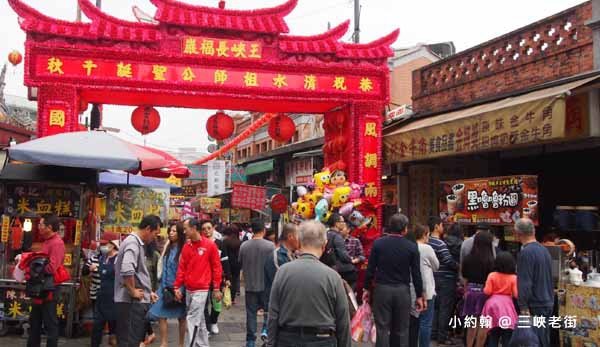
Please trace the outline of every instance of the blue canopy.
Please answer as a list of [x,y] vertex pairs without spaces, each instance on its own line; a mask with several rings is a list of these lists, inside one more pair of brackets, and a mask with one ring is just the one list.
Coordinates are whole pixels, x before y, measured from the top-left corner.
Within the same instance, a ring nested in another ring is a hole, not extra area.
[[129,174],[129,183],[128,180],[128,173],[102,172],[99,175],[99,185],[127,185],[147,187],[160,188],[179,189],[179,187],[169,184],[163,180],[136,175]]

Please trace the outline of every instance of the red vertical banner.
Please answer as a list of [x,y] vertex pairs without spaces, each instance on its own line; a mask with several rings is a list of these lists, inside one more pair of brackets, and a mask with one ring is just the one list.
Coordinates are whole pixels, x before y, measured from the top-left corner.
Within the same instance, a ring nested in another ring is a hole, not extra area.
[[360,150],[359,163],[359,169],[361,173],[361,181],[365,186],[365,198],[374,205],[377,205],[381,199],[381,182],[382,162],[381,139],[382,124],[380,115],[366,115],[361,117],[358,126],[358,141]]
[[65,132],[67,131],[66,126],[68,125],[68,121],[67,117],[69,116],[70,112],[69,106],[63,102],[48,102],[45,107],[43,121],[46,128],[46,132],[45,135],[52,135]]
[[78,117],[79,107],[79,97],[76,88],[65,86],[44,86],[44,88],[39,88],[38,103],[38,137],[47,136],[66,132],[79,131],[79,121]]

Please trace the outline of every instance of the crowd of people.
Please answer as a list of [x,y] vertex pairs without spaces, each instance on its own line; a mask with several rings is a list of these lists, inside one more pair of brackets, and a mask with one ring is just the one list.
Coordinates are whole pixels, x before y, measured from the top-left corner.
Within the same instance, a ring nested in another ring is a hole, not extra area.
[[[536,242],[534,225],[530,219],[521,219],[515,225],[516,235],[523,246],[517,262],[510,253],[500,251],[494,236],[485,224],[478,225],[476,234],[464,240],[459,227],[451,226],[447,231],[438,217],[430,217],[427,223],[410,225],[409,219],[400,213],[392,216],[383,236],[375,241],[367,261],[360,240],[351,236],[351,228],[343,216],[333,213],[326,226],[317,221],[304,221],[300,225],[286,224],[279,233],[268,233],[263,220],[253,220],[249,231],[233,226],[219,226],[218,232],[213,222],[190,219],[167,226],[168,238],[163,246],[157,246],[156,239],[162,227],[159,217],[150,215],[143,218],[137,230],[122,240],[117,239],[102,240],[98,255],[89,259],[86,268],[94,279],[90,294],[94,301],[94,321],[91,346],[100,346],[107,325],[110,345],[137,347],[149,345],[157,338],[152,322],[158,322],[161,347],[168,346],[168,319],[178,320],[178,346],[209,346],[209,335],[219,334],[218,321],[225,293],[231,293],[231,303],[239,296],[242,272],[245,292],[246,324],[246,347],[254,347],[258,336],[266,346],[350,346],[350,299],[359,288],[364,289],[359,302],[371,303],[376,330],[376,346],[429,346],[433,339],[439,346],[456,345],[449,337],[454,317],[491,317],[489,327],[469,326],[464,335],[464,344],[469,347],[508,345],[519,314],[550,318],[554,301],[550,256],[546,248]],[[39,346],[42,322],[48,336],[47,346],[57,346],[58,328],[51,290],[48,296],[33,305],[30,318],[31,328],[28,347]],[[45,251],[50,257],[47,272],[54,273],[64,257],[64,245],[57,233],[59,224],[57,216],[47,216],[40,221]],[[548,328],[535,328],[541,346],[550,346]],[[359,281],[359,269],[367,262],[364,279]],[[506,317],[512,320],[508,326],[499,320]],[[262,327],[257,328],[260,311],[263,318]]]

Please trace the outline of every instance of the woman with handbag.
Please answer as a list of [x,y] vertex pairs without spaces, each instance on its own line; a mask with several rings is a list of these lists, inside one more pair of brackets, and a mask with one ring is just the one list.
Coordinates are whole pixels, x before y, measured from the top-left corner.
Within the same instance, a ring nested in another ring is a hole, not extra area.
[[171,224],[168,229],[168,236],[169,240],[166,245],[162,257],[162,266],[159,270],[160,276],[160,286],[158,291],[159,299],[151,308],[149,314],[159,320],[159,324],[161,343],[160,347],[168,347],[168,328],[167,319],[172,318],[178,319],[179,323],[179,346],[183,347],[186,329],[186,312],[184,302],[176,301],[173,288],[179,262],[180,255],[186,240],[182,223],[176,224]]

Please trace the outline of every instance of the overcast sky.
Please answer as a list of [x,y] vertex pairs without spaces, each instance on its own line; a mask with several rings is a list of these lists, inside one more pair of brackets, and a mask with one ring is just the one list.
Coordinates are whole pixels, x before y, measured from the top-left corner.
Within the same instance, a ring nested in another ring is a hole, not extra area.
[[[453,41],[459,51],[473,46],[578,4],[581,0],[506,0],[502,1],[448,0],[361,0],[362,9],[361,22],[361,42],[367,42],[387,34],[397,28],[401,28],[400,37],[393,47],[406,47],[421,43],[431,43]],[[205,151],[208,142],[206,138],[205,121],[212,112],[204,110],[161,109],[161,127],[147,138],[148,143],[164,149],[172,149],[182,147],[195,147]],[[353,0],[300,0],[296,9],[286,18],[292,34],[301,35],[317,34],[326,30],[329,21],[333,26],[353,17]],[[22,52],[25,36],[18,26],[17,17],[6,1],[2,0],[0,4],[0,25],[2,36],[0,47],[0,57],[6,57],[13,48]],[[131,107],[105,107],[104,125],[121,129],[121,136],[132,141],[142,141],[142,137],[130,126]],[[56,18],[75,20],[77,0],[22,0],[43,13]],[[131,8],[134,4],[153,16],[155,9],[149,0],[102,0],[102,9],[113,16],[128,20],[135,20]],[[6,91],[9,94],[26,96],[26,90],[23,86],[23,64],[17,69],[8,70]],[[281,3],[286,0],[229,0],[226,7],[244,9],[270,7]],[[180,0],[189,3],[216,7],[219,0]],[[344,40],[351,39],[349,33]]]

